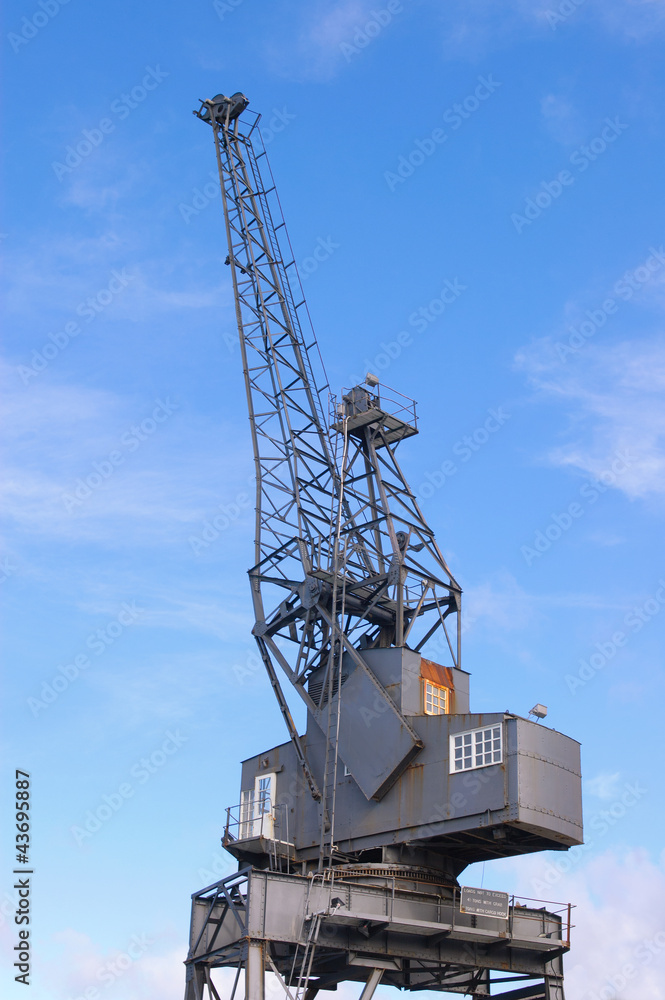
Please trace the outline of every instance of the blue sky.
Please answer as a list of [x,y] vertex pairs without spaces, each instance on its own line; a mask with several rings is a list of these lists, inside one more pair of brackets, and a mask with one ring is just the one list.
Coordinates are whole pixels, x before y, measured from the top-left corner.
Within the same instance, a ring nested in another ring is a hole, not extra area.
[[[49,1000],[74,1000],[94,986],[105,1000],[169,1000],[182,996],[190,893],[233,867],[218,845],[226,806],[238,801],[239,760],[286,739],[272,694],[254,655],[246,571],[252,556],[250,442],[210,130],[190,115],[199,99],[243,89],[258,113],[332,389],[374,369],[384,382],[417,399],[421,434],[403,445],[402,461],[465,596],[464,666],[472,673],[472,710],[527,712],[537,700],[549,706],[548,724],[582,741],[588,846],[578,852],[501,862],[465,872],[464,882],[577,903],[574,949],[567,961],[568,999],[591,1000],[596,989],[625,1000],[657,1000],[662,979],[663,889],[660,725],[652,713],[663,697],[665,430],[665,231],[662,206],[665,3],[610,0],[503,2],[217,2],[93,5],[9,1],[4,20],[4,283],[5,532],[1,560],[5,660],[4,793],[9,803],[15,766],[31,772],[34,810],[34,995]],[[12,827],[3,841],[2,946],[8,997],[24,995],[13,981]],[[92,835],[81,834],[88,813],[111,801],[113,812]],[[206,524],[218,516],[218,537],[205,539]]]

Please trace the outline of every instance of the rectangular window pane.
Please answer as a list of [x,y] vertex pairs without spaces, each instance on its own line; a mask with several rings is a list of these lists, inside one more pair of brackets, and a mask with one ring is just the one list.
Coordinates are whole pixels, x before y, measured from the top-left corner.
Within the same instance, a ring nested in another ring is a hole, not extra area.
[[443,714],[447,713],[448,697],[447,689],[429,681],[424,681],[424,713],[434,715]]
[[450,771],[462,771],[495,764],[502,762],[502,726],[488,726],[450,737]]
[[270,809],[271,776],[259,778],[258,801],[258,812],[261,814],[268,812]]

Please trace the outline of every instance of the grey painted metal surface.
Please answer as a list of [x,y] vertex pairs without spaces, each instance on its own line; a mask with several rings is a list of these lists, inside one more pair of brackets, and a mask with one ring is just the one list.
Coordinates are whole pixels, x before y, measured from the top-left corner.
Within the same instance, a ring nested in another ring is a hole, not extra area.
[[[339,768],[336,783],[335,844],[341,854],[366,852],[406,843],[454,860],[456,872],[469,862],[547,849],[567,848],[582,842],[580,749],[577,741],[533,721],[505,713],[478,714],[459,710],[453,714],[427,715],[424,711],[420,655],[409,650],[392,649],[361,651],[379,680],[405,715],[422,748],[379,801],[369,800],[353,774]],[[257,754],[242,765],[241,791],[250,792],[261,774],[274,773],[273,801],[281,810],[275,821],[280,837],[294,843],[294,858],[311,861],[317,853],[323,806],[313,800],[300,776],[295,755],[289,744]],[[351,683],[360,673],[350,661],[341,690],[358,748],[364,739],[368,748],[377,747],[390,762],[391,727],[381,704],[355,698]],[[501,761],[455,773],[451,767],[451,741],[459,734],[486,730],[500,726]],[[316,780],[322,783],[327,735],[312,714],[301,740]],[[453,707],[468,708],[468,674],[450,669]],[[231,830],[225,844],[240,858],[254,857],[257,862],[258,849],[231,840],[238,835]],[[345,747],[340,739],[340,759],[345,765]],[[289,835],[282,828],[288,816]]]
[[[454,666],[459,667],[461,589],[453,577],[396,459],[398,442],[416,433],[415,403],[396,392],[389,393],[377,384],[353,387],[332,403],[333,424],[326,419],[327,380],[309,319],[257,123],[243,94],[203,101],[196,115],[212,127],[221,187],[226,233],[257,477],[255,559],[249,572],[255,617],[254,634],[306,780],[315,799],[323,798],[323,809],[333,818],[338,729],[346,738],[347,768],[358,770],[358,784],[370,797],[380,797],[418,749],[409,725],[358,653],[358,649],[408,645],[417,650],[436,634],[445,637]],[[278,677],[278,668],[312,712],[322,711],[323,702],[314,703],[307,688],[311,672],[325,670],[322,692],[334,689],[346,653],[367,676],[352,680],[369,707],[380,703],[387,724],[391,720],[392,761],[369,760],[365,741],[355,747],[342,703],[336,712],[330,696],[324,726],[331,750],[318,787],[300,743]]]
[[[210,974],[219,965],[238,968],[231,1000],[244,968],[246,1000],[264,1000],[265,969],[273,972],[289,1000],[312,1000],[317,992],[347,979],[365,983],[364,1000],[370,999],[379,981],[408,989],[431,988],[488,997],[493,983],[528,982],[503,996],[515,1000],[563,1000],[562,955],[569,948],[570,915],[512,902],[506,917],[489,914],[491,902],[476,895],[475,909],[461,906],[458,875],[471,862],[582,843],[580,746],[567,736],[507,712],[477,714],[470,709],[468,674],[461,669],[461,593],[396,459],[397,445],[418,432],[414,402],[380,385],[375,377],[331,397],[255,117],[241,93],[204,100],[195,114],[213,128],[257,481],[254,564],[249,573],[255,620],[252,630],[291,741],[243,762],[240,803],[228,811],[223,843],[246,869],[194,895],[186,1000],[219,999]],[[307,705],[307,732],[297,732],[281,676]],[[426,658],[433,638],[445,652],[446,666]]]
[[[353,776],[340,770],[337,780],[335,838],[339,853],[348,854],[408,843],[454,860],[457,872],[470,862],[548,849],[560,849],[583,843],[579,744],[571,738],[530,721],[502,713],[408,716],[425,747],[379,802],[367,800]],[[243,763],[241,787],[246,790],[253,788],[258,774],[275,769],[274,801],[289,809],[290,837],[295,846],[296,858],[312,860],[316,856],[322,808],[312,799],[300,778],[291,746],[285,743]],[[450,736],[498,725],[502,731],[502,762],[451,774]],[[312,720],[302,741],[317,780],[324,766],[325,737]],[[377,713],[365,723],[359,714],[356,726],[381,744],[383,715]],[[228,848],[239,857],[249,857],[242,844],[225,841]]]
[[[381,696],[375,682],[364,670],[355,669],[341,688],[343,708],[340,708],[340,693],[334,696],[332,709],[341,713],[337,742],[339,756],[351,771],[355,781],[367,800],[380,799],[422,747],[422,743],[395,706],[393,700]],[[364,724],[357,714],[361,706],[370,712],[377,701],[380,706],[380,733]],[[312,716],[325,734],[328,705],[314,712]]]
[[306,950],[316,926],[317,946],[309,979],[323,989],[343,979],[365,981],[368,970],[382,969],[382,983],[410,989],[426,988],[489,996],[491,982],[544,980],[559,985],[562,979],[562,956],[569,949],[570,911],[563,905],[558,913],[551,909],[521,905],[513,899],[506,918],[467,915],[460,910],[460,892],[456,887],[419,883],[416,878],[377,878],[377,884],[369,884],[348,870],[307,877],[248,869],[197,893],[193,898],[187,1000],[196,1000],[194,968],[233,966],[254,941],[271,950],[271,964],[282,976],[288,989],[296,991],[299,984],[293,972],[296,949]]

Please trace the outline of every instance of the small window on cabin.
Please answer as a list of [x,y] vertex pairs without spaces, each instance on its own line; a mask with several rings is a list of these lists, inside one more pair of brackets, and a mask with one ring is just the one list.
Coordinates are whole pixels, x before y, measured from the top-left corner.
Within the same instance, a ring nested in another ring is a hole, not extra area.
[[436,684],[428,680],[424,680],[424,710],[426,714],[435,715],[446,714],[448,711],[448,689],[442,686]]
[[450,773],[464,771],[502,762],[502,728],[499,724],[493,726],[481,728],[450,736]]
[[257,814],[262,814],[270,811],[271,805],[272,775],[260,777],[258,781]]

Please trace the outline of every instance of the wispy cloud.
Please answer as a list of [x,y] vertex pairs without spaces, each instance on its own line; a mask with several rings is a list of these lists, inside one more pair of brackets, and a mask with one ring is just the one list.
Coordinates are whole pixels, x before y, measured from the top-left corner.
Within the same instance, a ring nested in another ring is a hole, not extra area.
[[444,9],[436,3],[443,30],[443,48],[447,57],[477,61],[492,51],[505,46],[526,35],[553,36],[555,32],[575,31],[577,26],[614,35],[629,43],[642,43],[659,36],[665,27],[665,3],[661,0],[585,0],[575,5],[557,0],[512,0],[498,5],[490,0],[466,0],[447,4]]
[[613,773],[602,773],[585,781],[584,786],[587,793],[603,800],[611,800],[617,798],[621,790],[621,772]]
[[64,236],[53,238],[40,235],[14,250],[5,270],[7,325],[21,331],[20,341],[27,356],[31,347],[40,348],[50,332],[55,331],[68,320],[77,322],[86,333],[90,315],[85,310],[86,302],[105,290],[115,273],[120,272],[126,280],[122,291],[108,307],[108,315],[114,318],[133,321],[147,319],[166,310],[231,307],[230,289],[222,283],[218,272],[216,281],[204,280],[193,269],[185,251],[173,253],[165,260],[154,249],[147,253],[136,241],[125,236],[121,225],[94,236]]
[[623,602],[618,602],[605,595],[572,591],[543,593],[530,592],[520,585],[515,577],[506,570],[502,570],[477,583],[472,583],[465,588],[465,613],[475,628],[476,624],[498,633],[522,632],[528,627],[544,620],[547,615],[556,609],[583,610],[594,611],[625,610],[630,606],[631,596],[626,597]]
[[[2,372],[6,386],[2,406],[8,450],[2,491],[4,510],[14,531],[64,540],[110,543],[116,547],[173,543],[186,549],[188,533],[222,500],[230,498],[246,480],[250,464],[245,449],[236,436],[215,427],[184,404],[173,402],[160,410],[161,424],[151,418],[159,406],[154,398],[139,402],[98,389],[46,381],[23,387],[18,384],[12,367],[4,364]],[[211,477],[207,458],[212,450],[219,456],[220,473],[227,488],[217,475]],[[117,465],[108,460],[113,453]]]
[[[577,848],[569,855],[563,855],[554,863],[563,873],[551,890],[555,900],[574,903],[571,953],[565,961],[566,993],[581,1000],[604,995],[631,1000],[657,1000],[662,996],[662,964],[665,953],[661,929],[665,924],[665,854],[654,862],[645,850],[635,849],[623,852],[608,850],[580,864],[575,857],[584,857],[585,848]],[[517,874],[528,896],[540,895],[532,886],[547,883],[548,861],[546,857],[530,857],[508,865],[512,876]],[[543,887],[543,895],[550,895]]]
[[355,29],[363,24],[368,18],[372,9],[372,3],[365,0],[344,0],[331,8],[319,6],[311,23],[304,36],[323,50],[330,50],[338,57],[341,43],[349,40]]
[[[80,722],[91,742],[95,742],[97,733],[107,733],[109,726],[118,732],[145,732],[167,726],[185,723],[190,730],[200,724],[207,707],[213,701],[231,703],[236,692],[231,689],[233,680],[228,664],[228,641],[223,657],[217,644],[209,650],[157,656],[144,658],[141,673],[133,669],[94,670],[87,673],[84,680],[92,703],[96,706],[94,716]],[[264,681],[264,674],[257,672],[258,683]],[[229,628],[225,639],[233,635]]]
[[510,573],[503,571],[480,583],[465,589],[465,611],[473,623],[481,623],[488,627],[502,631],[522,630],[537,617],[536,598],[525,591]]
[[265,47],[267,58],[274,71],[281,75],[304,80],[328,80],[347,67],[352,58],[362,57],[365,49],[385,30],[390,30],[406,12],[409,0],[391,0],[390,4],[365,0],[340,0],[333,4],[320,0],[315,0],[307,5],[300,5],[294,13],[295,22],[289,25],[287,34],[277,29]]
[[43,962],[44,971],[48,974],[48,996],[57,999],[82,995],[93,988],[97,996],[109,989],[117,996],[141,997],[145,1000],[180,1000],[184,989],[184,946],[175,944],[173,931],[156,933],[137,927],[134,933],[129,931],[124,939],[114,948],[105,947],[88,934],[73,928],[68,928],[53,934],[51,947],[60,952],[57,959]]
[[573,363],[565,364],[556,355],[551,337],[538,341],[518,352],[516,362],[540,398],[564,409],[566,421],[562,443],[550,448],[544,458],[553,465],[571,468],[596,477],[605,473],[618,453],[630,455],[630,467],[612,484],[632,499],[665,494],[665,346],[660,338],[633,340],[608,345],[588,344]]
[[461,58],[476,62],[482,59],[490,52],[509,44],[517,37],[524,34],[529,28],[533,31],[544,30],[546,24],[544,17],[548,5],[546,0],[512,0],[507,4],[498,5],[490,0],[467,0],[463,3],[454,2],[442,8],[440,4],[432,5],[439,17],[442,28],[442,43],[444,54],[449,58]]
[[557,142],[566,146],[579,144],[587,138],[588,130],[579,111],[570,99],[562,94],[548,93],[541,99],[540,106],[544,125],[549,135]]
[[607,30],[631,42],[645,42],[662,33],[665,28],[665,2],[660,0],[610,0],[594,0],[590,5],[594,13]]

